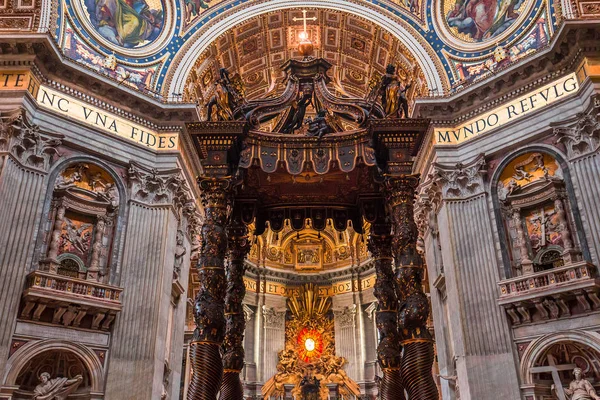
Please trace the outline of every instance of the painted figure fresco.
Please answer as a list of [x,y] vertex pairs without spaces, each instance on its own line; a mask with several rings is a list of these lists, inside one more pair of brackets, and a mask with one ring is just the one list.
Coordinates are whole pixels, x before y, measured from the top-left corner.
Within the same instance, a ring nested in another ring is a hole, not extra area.
[[75,32],[71,26],[67,25],[65,32],[63,51],[66,56],[77,62],[86,66],[91,69],[118,81],[122,85],[128,86],[144,92],[153,96],[154,78],[155,80],[157,66],[137,68],[125,66],[118,64],[115,55],[105,56],[90,48]]
[[112,43],[127,48],[133,48],[145,45],[157,38],[163,28],[164,20],[164,5],[156,0],[85,0],[85,5],[91,22],[97,32]]
[[543,15],[536,22],[536,23],[528,33],[522,37],[518,43],[508,48],[497,47],[490,57],[481,61],[471,62],[453,62],[458,75],[458,80],[456,85],[453,89],[460,88],[460,85],[472,82],[496,70],[506,67],[527,56],[534,53],[541,48],[547,45],[550,37],[549,28]]
[[457,28],[458,32],[468,35],[472,39],[477,42],[492,38],[502,33],[513,24],[519,15],[518,10],[526,0],[456,0],[453,6],[446,16],[446,20],[449,26]]

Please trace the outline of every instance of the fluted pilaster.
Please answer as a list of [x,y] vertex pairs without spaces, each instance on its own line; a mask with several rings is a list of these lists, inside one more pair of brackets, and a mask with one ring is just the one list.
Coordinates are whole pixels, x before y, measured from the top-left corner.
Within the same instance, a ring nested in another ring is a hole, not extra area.
[[456,364],[457,382],[462,396],[469,398],[487,398],[492,391],[497,397],[519,398],[518,379],[515,371],[508,320],[496,303],[498,296],[496,285],[499,278],[500,261],[496,254],[493,230],[484,182],[485,162],[482,156],[468,164],[446,165],[436,164],[436,179],[442,191],[443,202],[438,214],[439,237],[445,276],[448,309],[452,310],[448,322]]
[[123,297],[123,309],[116,321],[112,339],[111,352],[111,360],[107,382],[107,397],[128,400],[144,398],[159,398],[162,391],[164,360],[167,332],[167,321],[169,317],[175,240],[177,229],[177,220],[170,207],[151,207],[131,202],[127,224],[128,225],[122,264],[121,285],[127,289]]
[[0,243],[0,361],[0,376],[4,373],[4,367],[10,348],[10,340],[14,329],[24,282],[33,254],[36,234],[46,187],[45,182],[46,174],[24,168],[7,155],[0,177]]
[[577,119],[554,129],[557,141],[565,145],[569,159],[569,168],[571,172],[579,207],[583,210],[581,214],[591,252],[592,259],[597,265],[600,261],[600,209],[597,204],[600,197],[600,158],[600,123],[598,119],[598,108],[594,107],[587,113],[578,115]]

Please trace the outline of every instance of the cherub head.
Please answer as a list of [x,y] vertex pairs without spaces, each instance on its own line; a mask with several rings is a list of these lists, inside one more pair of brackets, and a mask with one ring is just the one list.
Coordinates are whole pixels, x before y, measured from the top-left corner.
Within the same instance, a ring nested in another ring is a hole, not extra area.
[[40,378],[41,382],[45,384],[46,383],[50,380],[51,377],[49,373],[47,372],[43,372],[40,376]]

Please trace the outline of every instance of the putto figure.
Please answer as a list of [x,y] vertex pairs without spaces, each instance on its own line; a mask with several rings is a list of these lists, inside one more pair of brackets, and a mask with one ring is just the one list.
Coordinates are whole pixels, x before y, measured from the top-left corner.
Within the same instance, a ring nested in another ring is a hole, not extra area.
[[[569,396],[569,400],[600,400],[600,396],[598,396],[596,391],[589,381],[583,378],[581,368],[575,368],[573,372],[575,379],[570,383],[569,387],[564,389],[565,394]],[[552,385],[550,390],[555,391],[556,389],[555,385]]]
[[381,101],[386,117],[391,118],[408,118],[408,101],[406,97],[406,91],[410,88],[410,84],[404,86],[396,73],[396,67],[391,64],[386,67],[386,74],[382,77],[379,91],[381,95]]
[[45,372],[40,375],[41,383],[34,389],[33,400],[66,400],[69,395],[75,392],[83,381],[83,377],[79,375],[72,379],[60,378],[51,379],[51,374]]

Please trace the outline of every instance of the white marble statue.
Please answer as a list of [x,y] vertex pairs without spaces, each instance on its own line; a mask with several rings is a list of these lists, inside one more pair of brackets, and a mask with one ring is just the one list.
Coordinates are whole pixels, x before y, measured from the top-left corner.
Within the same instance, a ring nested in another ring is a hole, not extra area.
[[[564,389],[565,394],[569,396],[569,400],[600,400],[600,396],[597,395],[596,391],[590,382],[582,377],[582,370],[579,368],[575,368],[573,371],[575,378],[570,384],[569,387]],[[555,385],[554,384],[551,388],[553,392],[555,389]]]
[[45,372],[40,375],[41,383],[35,388],[32,400],[66,400],[69,395],[76,391],[83,380],[83,376],[79,375],[72,379],[62,378],[51,379],[50,373]]

